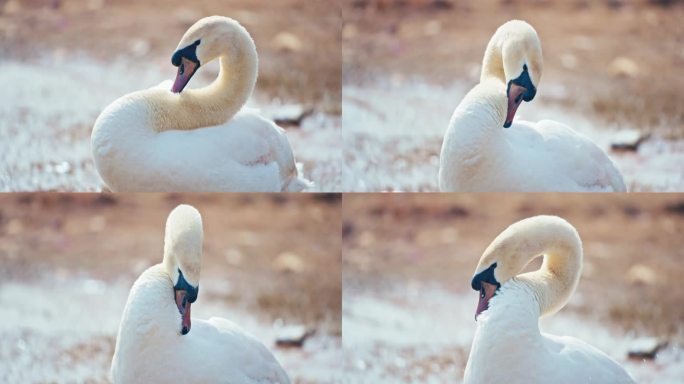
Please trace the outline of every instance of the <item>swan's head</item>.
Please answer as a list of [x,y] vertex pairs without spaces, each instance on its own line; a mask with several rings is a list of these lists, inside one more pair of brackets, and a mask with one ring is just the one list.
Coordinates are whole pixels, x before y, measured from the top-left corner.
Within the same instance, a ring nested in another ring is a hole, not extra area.
[[532,26],[523,21],[516,20],[508,22],[500,27],[497,33],[503,39],[501,51],[508,103],[507,115],[504,124],[504,128],[510,127],[516,112],[522,101],[528,102],[534,99],[543,69],[543,64],[541,44],[538,35]]
[[212,61],[225,53],[227,44],[231,44],[232,40],[236,38],[236,32],[249,35],[243,27],[236,21],[227,17],[219,16],[209,16],[201,19],[191,26],[182,37],[171,59],[173,65],[179,68],[171,91],[180,94],[200,66]]
[[488,308],[490,299],[496,294],[501,285],[513,278],[535,257],[541,254],[531,255],[529,253],[542,252],[546,240],[544,236],[535,236],[546,231],[552,233],[559,225],[564,227],[570,225],[564,220],[555,216],[535,216],[517,222],[511,225],[495,238],[486,249],[481,257],[471,282],[472,289],[480,292],[480,295],[475,317]]
[[201,263],[203,235],[202,220],[200,214],[194,207],[187,205],[179,205],[170,213],[166,223],[164,253],[164,266],[173,284],[174,298],[181,316],[181,332],[184,336],[191,330],[191,304],[196,301],[198,295]]

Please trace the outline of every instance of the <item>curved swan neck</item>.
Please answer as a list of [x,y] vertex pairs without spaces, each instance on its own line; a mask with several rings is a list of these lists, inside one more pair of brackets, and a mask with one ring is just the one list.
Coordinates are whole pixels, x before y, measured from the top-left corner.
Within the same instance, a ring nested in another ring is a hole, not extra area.
[[[506,97],[502,83],[495,79],[488,79],[471,89],[458,106],[452,116],[443,143],[440,156],[440,171],[439,175],[440,189],[445,190],[468,190],[468,185],[475,185],[472,180],[477,180],[482,174],[484,169],[495,167],[498,160],[496,155],[501,142],[505,138],[500,134],[506,115]],[[494,156],[490,155],[493,150]]]
[[505,87],[501,81],[493,78],[486,78],[470,90],[455,110],[450,125],[456,130],[462,130],[468,133],[457,140],[459,145],[478,151],[493,140],[501,139],[500,131],[505,120],[507,104],[505,92]]
[[208,44],[214,44],[212,50],[219,52],[220,69],[217,78],[209,85],[203,88],[195,89],[187,89],[179,94],[165,92],[164,97],[154,97],[150,101],[153,105],[153,110],[156,115],[155,122],[157,131],[174,129],[185,130],[222,124],[231,119],[242,107],[247,102],[253,91],[258,77],[258,56],[254,42],[246,30],[237,23],[228,23],[218,36],[214,36]]
[[[583,254],[581,240],[575,228],[561,217],[540,215],[519,221],[511,225],[494,239],[482,255],[472,282],[477,285],[479,281],[487,281],[491,284],[500,283],[502,293],[505,293],[504,287],[513,283],[522,284],[530,288],[539,305],[539,312],[542,316],[550,314],[562,308],[567,302],[578,284],[581,271]],[[523,274],[519,274],[529,262],[542,255],[543,263],[539,270]],[[494,282],[485,277],[484,272],[492,269]]]
[[242,48],[233,45],[231,51],[219,57],[220,69],[217,78],[209,85],[203,88],[186,90],[180,99],[180,108],[184,108],[194,113],[196,105],[201,105],[206,119],[210,122],[203,126],[217,125],[229,120],[238,112],[251,96],[257,80],[258,72],[258,60],[255,46],[251,38],[247,37],[250,44],[245,40],[241,39],[237,40],[245,44]]
[[168,275],[174,283],[178,282],[179,275],[181,270],[184,272],[184,278],[191,284],[196,287],[199,285],[201,267],[203,236],[203,227],[200,213],[193,206],[182,204],[173,209],[167,219],[165,233],[163,264]]
[[496,33],[491,39],[487,45],[483,59],[480,81],[483,82],[487,79],[494,78],[499,80],[505,84],[505,75],[503,63],[502,47],[503,43],[499,33]]
[[[137,338],[153,338],[160,332],[176,332],[178,327],[176,319],[175,304],[173,300],[173,284],[163,264],[157,264],[144,271],[136,281],[131,289],[124,311],[121,323],[117,342],[121,342],[121,335],[130,334]],[[160,312],[169,316],[159,316]],[[131,341],[127,339],[123,341]]]
[[583,253],[581,241],[575,229],[565,221],[561,221],[535,226],[535,233],[530,234],[529,248],[526,253],[528,262],[543,254],[544,260],[539,270],[518,275],[515,279],[531,288],[537,298],[542,316],[551,314],[557,311],[565,305],[577,287],[581,273]]
[[512,20],[500,26],[489,41],[483,59],[480,81],[490,78],[495,78],[507,85],[509,79],[519,76],[524,64],[527,66],[533,81],[537,83],[541,74],[542,64],[541,47],[537,32],[526,22],[518,20]]

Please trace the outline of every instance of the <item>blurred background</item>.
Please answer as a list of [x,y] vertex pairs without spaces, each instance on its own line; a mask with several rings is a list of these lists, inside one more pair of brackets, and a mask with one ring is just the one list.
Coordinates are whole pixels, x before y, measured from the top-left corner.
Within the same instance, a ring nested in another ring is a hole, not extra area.
[[[350,383],[460,383],[476,327],[474,317],[479,294],[469,286],[472,275],[482,253],[492,240],[509,225],[521,219],[540,214],[553,214],[563,217],[576,227],[583,241],[584,265],[578,288],[567,305],[556,314],[543,318],[540,325],[543,332],[577,337],[601,349],[622,364],[639,383],[680,383],[684,373],[684,291],[681,284],[684,266],[684,196],[669,194],[606,195],[598,194],[455,194],[410,194],[372,195],[346,194],[344,198],[343,227],[343,305],[344,369]],[[526,269],[538,269],[541,263],[540,257]]]
[[[119,322],[131,286],[143,270],[162,261],[165,221],[170,211],[180,203],[192,204],[202,213],[204,226],[204,251],[200,295],[193,309],[193,317],[206,319],[216,315],[235,322],[261,340],[276,356],[295,383],[327,383],[339,380],[341,352],[341,197],[335,194],[317,195],[220,194],[198,195],[161,194],[95,195],[91,194],[0,194],[0,332],[0,383],[107,383]],[[298,344],[301,338],[303,346],[276,347],[276,341]]]
[[[216,14],[235,18],[247,29],[255,40],[259,56],[259,76],[254,95],[248,103],[286,128],[297,159],[303,163],[304,176],[316,182],[317,191],[338,191],[341,177],[341,121],[340,116],[341,80],[340,13],[338,4],[325,0],[257,0],[206,0],[194,2],[175,0],[0,0],[0,89],[0,137],[0,191],[21,190],[97,191],[103,187],[91,160],[90,135],[94,121],[105,106],[124,94],[154,86],[165,80],[174,80],[177,69],[171,65],[170,59],[183,33],[200,18]],[[218,75],[218,62],[202,67],[188,86],[195,88],[207,84]]]
[[480,66],[486,45],[498,26],[511,19],[524,19],[539,32],[544,54],[544,71],[535,100],[520,107],[518,117],[533,121],[553,118],[588,136],[609,154],[623,174],[629,190],[637,191],[684,191],[684,67],[684,1],[646,0],[343,0],[343,109],[345,153],[343,190],[370,191],[435,191],[442,139],[452,113],[467,91],[479,81]]

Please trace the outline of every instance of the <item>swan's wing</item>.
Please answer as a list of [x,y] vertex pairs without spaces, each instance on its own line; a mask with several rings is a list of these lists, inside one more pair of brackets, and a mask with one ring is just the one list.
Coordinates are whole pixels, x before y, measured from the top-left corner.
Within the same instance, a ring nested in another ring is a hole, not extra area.
[[513,148],[524,154],[526,148],[535,147],[535,151],[528,151],[544,155],[537,158],[527,160],[533,162],[544,162],[545,168],[554,174],[556,178],[565,177],[567,182],[575,185],[576,190],[589,191],[616,191],[621,192],[626,190],[622,176],[605,152],[588,138],[565,125],[551,120],[543,120],[536,123],[518,121],[509,129],[516,130],[514,135],[508,135]]
[[[192,136],[220,143],[224,153],[229,153],[233,160],[244,165],[266,164],[273,161],[271,154],[272,150],[272,145],[269,140],[269,131],[281,129],[260,116],[257,109],[251,108],[244,108],[226,123],[211,127],[206,127],[198,130],[174,132],[170,134],[165,132],[167,136],[183,135],[181,142],[187,142]],[[150,89],[160,89],[169,91],[173,84],[171,80],[166,80]],[[205,145],[205,149],[210,149]]]
[[156,148],[146,148],[144,153],[151,153],[155,155],[145,159],[149,169],[164,170],[167,174],[171,171],[178,176],[170,178],[171,183],[176,181],[187,189],[187,185],[197,186],[206,190],[257,191],[280,191],[286,188],[295,168],[293,155],[288,143],[286,148],[279,144],[280,136],[284,136],[277,127],[269,127],[266,120],[253,115],[238,114],[228,122],[220,125],[187,131],[172,130],[162,132],[156,135],[153,144]]
[[263,122],[252,116],[247,116],[239,114],[228,122],[218,126],[203,128],[195,132],[202,132],[203,135],[211,136],[220,143],[220,147],[224,153],[229,155],[232,160],[238,163],[246,166],[250,166],[270,163],[274,161],[274,156],[272,146],[267,135],[263,134]]
[[263,146],[261,150],[266,152],[259,158],[255,160],[258,162],[273,162],[277,164],[283,181],[284,190],[291,191],[299,191],[311,186],[311,183],[304,179],[298,177],[298,170],[295,161],[293,151],[286,134],[285,130],[278,126],[272,121],[265,118],[259,114],[257,110],[250,108],[243,108],[231,121],[227,123],[227,126],[244,131],[260,141]]
[[229,364],[235,369],[239,369],[242,376],[246,378],[248,383],[290,384],[290,380],[285,372],[273,355],[263,343],[234,323],[222,318],[212,317],[207,322],[202,322],[213,329],[214,336],[206,338],[209,343],[215,342],[220,345],[218,349],[230,352]]
[[[622,176],[606,153],[587,137],[560,123],[550,120],[543,120],[537,123],[538,130],[548,139],[551,149],[562,155],[567,155],[568,166],[579,166],[575,179],[580,185],[593,189],[597,188],[602,190],[609,188],[616,192],[622,192],[626,190]],[[577,154],[580,154],[580,164],[572,160],[572,153],[577,159]],[[592,169],[596,172],[588,172]]]
[[579,339],[565,336],[561,337],[547,334],[542,334],[546,348],[553,356],[554,364],[560,372],[564,372],[568,377],[562,377],[573,382],[628,384],[634,384],[635,382],[626,371],[617,362],[601,351]]

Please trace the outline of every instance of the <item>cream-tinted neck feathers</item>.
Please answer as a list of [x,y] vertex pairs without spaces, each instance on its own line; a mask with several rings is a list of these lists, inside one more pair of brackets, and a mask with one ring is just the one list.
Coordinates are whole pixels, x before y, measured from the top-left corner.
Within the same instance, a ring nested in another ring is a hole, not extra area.
[[182,272],[187,282],[195,287],[198,287],[201,267],[203,235],[203,229],[201,215],[194,207],[187,205],[179,205],[170,213],[166,222],[164,250],[163,264],[166,271],[174,284],[178,281],[179,270]]
[[480,82],[493,78],[500,80],[506,86],[510,80],[520,76],[524,64],[527,68],[533,84],[538,87],[543,68],[543,62],[541,44],[537,33],[532,26],[521,20],[512,20],[499,27],[488,43],[483,60]]
[[[575,228],[562,218],[555,216],[536,216],[514,223],[502,232],[485,250],[476,269],[476,274],[485,270],[495,263],[494,278],[502,285],[513,279],[530,287],[539,301],[541,316],[554,313],[565,305],[575,290],[580,278],[583,257],[581,240]],[[539,270],[518,275],[529,262],[539,256],[545,257]]]
[[507,111],[507,98],[506,89],[508,81],[521,75],[525,64],[536,87],[541,75],[541,47],[537,34],[531,26],[523,21],[514,20],[506,23],[499,27],[489,42],[484,56],[480,82],[471,89],[456,109],[449,125],[454,128],[447,131],[440,161],[445,164],[458,163],[459,167],[440,167],[440,180],[442,190],[454,190],[448,184],[455,183],[462,186],[468,185],[471,179],[481,172],[482,162],[492,156],[486,156],[482,148],[487,148],[493,140],[502,140],[503,136],[500,129],[505,119]]
[[258,76],[258,58],[255,43],[245,28],[233,19],[220,16],[212,16],[200,20],[188,29],[178,45],[178,50],[200,40],[196,53],[202,67],[218,57],[220,61],[220,71],[215,81],[206,87],[197,89],[186,89],[178,95],[167,89],[153,88],[141,92],[151,108],[155,130],[159,132],[165,130],[185,130],[218,125],[230,120],[242,107],[252,94]]

